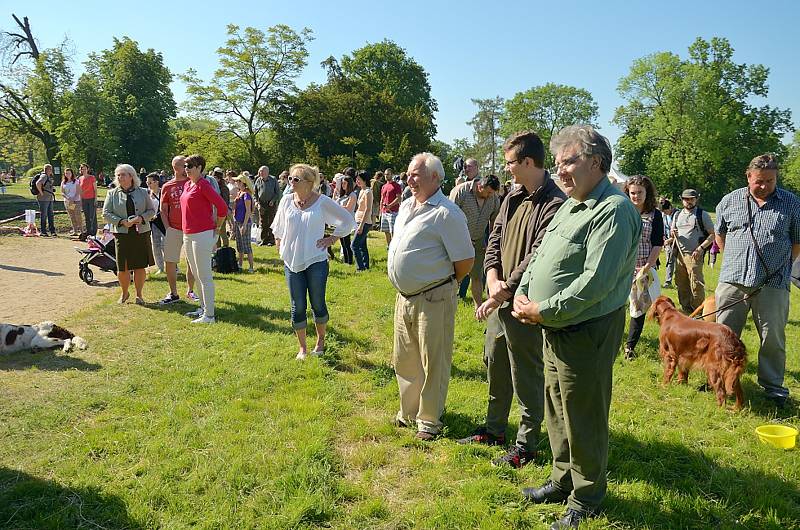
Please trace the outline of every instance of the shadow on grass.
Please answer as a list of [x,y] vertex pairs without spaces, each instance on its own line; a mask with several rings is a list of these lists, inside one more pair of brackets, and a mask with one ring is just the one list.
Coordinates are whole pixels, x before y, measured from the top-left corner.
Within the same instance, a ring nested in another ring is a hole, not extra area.
[[[451,367],[451,378],[477,381],[482,382],[486,381],[486,368],[483,364],[477,365],[473,360],[472,362],[460,363],[454,362]],[[467,367],[460,367],[461,364],[467,365]]]
[[131,518],[123,501],[118,497],[103,493],[97,488],[72,488],[63,486],[51,481],[38,478],[23,472],[0,466],[0,526],[7,528],[110,528],[143,529],[144,525]]
[[69,370],[90,371],[98,371],[102,366],[98,364],[86,362],[82,359],[64,354],[60,354],[61,349],[52,349],[50,350],[42,350],[37,352],[27,351],[10,354],[0,357],[0,370],[6,371],[17,370],[23,370],[34,367],[40,370],[47,371],[65,371]]
[[[735,468],[720,464],[704,454],[676,443],[653,440],[641,440],[626,432],[611,432],[609,474],[617,482],[645,482],[671,493],[651,499],[628,499],[612,492],[602,506],[609,521],[633,527],[668,528],[704,528],[769,527],[769,518],[775,517],[787,522],[800,520],[800,494],[792,483],[785,481],[778,475],[745,468]],[[761,521],[753,520],[754,515],[763,517]],[[685,497],[676,502],[674,496]],[[670,503],[665,509],[664,498]],[[696,498],[706,502],[697,503]]]

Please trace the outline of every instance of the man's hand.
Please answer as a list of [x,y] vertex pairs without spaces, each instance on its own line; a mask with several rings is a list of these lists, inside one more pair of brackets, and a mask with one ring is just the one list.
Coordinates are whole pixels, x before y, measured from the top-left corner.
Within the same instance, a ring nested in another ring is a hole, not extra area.
[[483,321],[493,312],[500,306],[501,302],[491,297],[490,297],[477,308],[475,315],[478,321]]
[[519,295],[514,298],[512,316],[513,316],[523,323],[534,324],[541,322],[542,320],[539,310],[538,303],[529,300],[527,296],[523,295]]
[[698,246],[692,253],[691,256],[694,261],[701,261],[703,256],[703,251],[702,247]]
[[488,293],[490,298],[494,298],[501,299],[501,293],[507,290],[507,286],[506,282],[492,278],[491,279],[487,277],[488,289]]

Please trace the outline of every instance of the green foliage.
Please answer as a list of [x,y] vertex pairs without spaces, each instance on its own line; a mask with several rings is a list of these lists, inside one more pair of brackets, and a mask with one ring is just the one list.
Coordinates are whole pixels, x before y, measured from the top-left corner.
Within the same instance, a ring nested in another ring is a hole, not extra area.
[[535,131],[543,141],[545,148],[545,167],[552,167],[553,157],[549,150],[550,138],[565,126],[576,124],[590,124],[597,128],[598,107],[591,94],[588,90],[571,86],[548,83],[516,94],[510,99],[506,101],[505,110],[501,118],[501,130],[503,135],[507,137],[517,132],[528,130]]
[[765,105],[756,106],[753,102],[768,95],[768,69],[762,65],[737,64],[733,60],[733,48],[725,38],[714,38],[709,42],[699,37],[690,47],[688,60],[666,51],[635,60],[629,74],[620,80],[618,91],[627,103],[617,109],[614,120],[624,131],[617,145],[617,152],[623,172],[649,174],[655,181],[660,193],[675,197],[685,188],[693,187],[703,192],[707,205],[713,205],[725,192],[742,185],[745,167],[753,156],[767,151],[784,152],[779,138],[790,128],[790,112]]
[[780,184],[796,193],[800,193],[800,130],[796,130],[794,134],[793,141],[787,149],[788,153],[780,173]]
[[472,103],[478,107],[478,111],[468,123],[473,129],[473,140],[472,147],[473,152],[470,157],[475,158],[486,173],[496,174],[498,167],[498,159],[502,160],[500,149],[503,141],[500,137],[500,124],[503,117],[504,99],[498,96],[490,99],[471,99]]
[[436,109],[436,103],[431,97],[426,72],[397,45],[389,41],[376,44],[370,44],[342,58],[341,65],[332,56],[321,64],[328,70],[328,81],[323,85],[311,84],[278,112],[284,117],[276,127],[276,133],[284,150],[297,160],[304,156],[318,164],[325,173],[332,174],[355,162],[358,167],[371,170],[388,165],[398,169],[405,168],[412,155],[428,148],[435,127],[433,123],[433,113]]
[[313,39],[311,29],[305,28],[298,33],[288,26],[281,24],[270,27],[266,32],[248,26],[242,30],[238,25],[228,24],[227,29],[228,38],[225,44],[217,50],[219,65],[210,82],[204,84],[193,69],[181,77],[187,84],[187,92],[190,98],[185,107],[197,118],[212,118],[220,122],[225,130],[237,138],[247,151],[249,158],[247,166],[257,167],[265,162],[266,154],[258,136],[276,121],[279,110],[289,96],[296,91],[295,81],[305,66],[308,55],[307,44]]

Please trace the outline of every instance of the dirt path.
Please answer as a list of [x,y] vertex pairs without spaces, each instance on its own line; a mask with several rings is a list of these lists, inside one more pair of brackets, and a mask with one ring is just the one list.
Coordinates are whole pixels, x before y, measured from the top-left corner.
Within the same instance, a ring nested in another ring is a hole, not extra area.
[[20,324],[35,323],[45,320],[57,321],[101,296],[109,294],[116,285],[116,276],[92,267],[97,285],[88,286],[77,276],[80,257],[73,247],[85,248],[87,244],[65,238],[25,238],[17,236],[0,237],[0,322]]

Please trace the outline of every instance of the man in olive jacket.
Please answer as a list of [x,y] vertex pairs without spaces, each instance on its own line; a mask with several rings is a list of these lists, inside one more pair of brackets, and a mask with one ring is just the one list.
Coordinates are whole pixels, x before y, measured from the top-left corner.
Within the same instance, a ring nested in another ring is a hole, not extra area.
[[533,460],[544,415],[544,388],[542,350],[542,332],[540,326],[521,323],[511,315],[511,301],[534,251],[539,245],[551,220],[566,198],[544,167],[544,144],[535,132],[526,131],[512,135],[503,146],[506,165],[514,180],[515,186],[502,203],[488,241],[484,266],[486,274],[489,297],[475,312],[479,321],[488,317],[484,349],[489,391],[486,424],[459,443],[481,443],[491,445],[504,445],[507,424],[513,397],[515,393],[522,411],[516,441],[505,454],[492,462],[496,465],[505,463],[519,469]]

